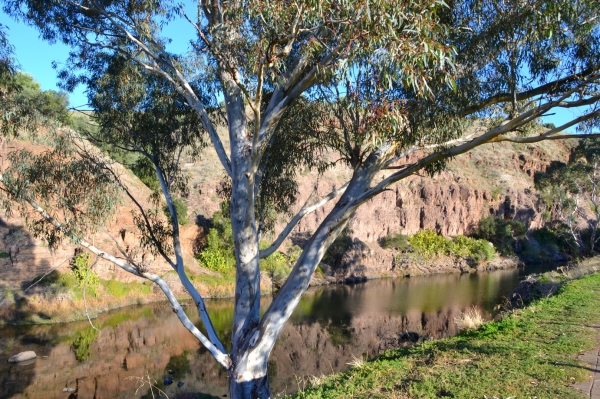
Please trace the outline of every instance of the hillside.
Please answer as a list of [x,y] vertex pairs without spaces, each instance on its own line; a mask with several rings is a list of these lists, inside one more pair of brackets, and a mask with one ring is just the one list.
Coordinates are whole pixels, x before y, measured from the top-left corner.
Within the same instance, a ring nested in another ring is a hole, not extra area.
[[[413,234],[423,229],[432,229],[446,237],[472,233],[481,218],[491,215],[523,222],[529,230],[541,228],[544,223],[541,216],[533,178],[536,171],[542,171],[554,160],[566,161],[570,150],[576,141],[564,141],[551,141],[528,145],[520,145],[512,143],[497,143],[477,148],[450,161],[446,170],[433,178],[425,175],[413,176],[396,184],[358,209],[349,224],[350,235],[357,250],[346,255],[345,274],[377,275],[391,273],[394,255],[391,251],[383,250],[379,243],[385,237],[394,233]],[[193,187],[187,200],[190,210],[195,210],[200,219],[207,220],[219,209],[220,199],[217,194],[219,182],[226,175],[214,165],[219,165],[215,152],[208,151],[199,162],[184,164]],[[316,188],[318,194],[324,195],[345,182],[353,172],[339,163],[321,176],[312,171],[301,172],[299,176],[299,195],[294,210],[299,210]],[[332,202],[303,218],[280,249],[284,252],[295,244],[302,246],[303,242],[324,218],[336,202]],[[286,226],[284,219],[276,227],[273,238]],[[382,173],[375,179],[383,179],[386,175]],[[398,163],[410,162],[410,158]]]
[[[414,176],[395,185],[381,195],[371,200],[357,211],[349,225],[353,245],[343,256],[341,278],[353,274],[361,276],[394,275],[394,253],[381,248],[379,241],[391,233],[413,234],[421,229],[433,229],[446,237],[470,233],[482,217],[490,215],[523,221],[530,228],[540,227],[543,223],[538,211],[537,197],[532,183],[535,171],[542,170],[553,160],[566,160],[570,143],[548,142],[538,145],[520,146],[508,143],[479,148],[451,161],[445,171],[433,178],[426,176]],[[74,245],[66,243],[53,253],[39,240],[33,238],[24,228],[23,220],[17,216],[9,217],[0,210],[0,252],[5,252],[9,256],[0,260],[0,285],[3,289],[2,302],[6,305],[18,303],[20,298],[27,298],[28,303],[41,303],[50,298],[43,282],[55,270],[67,274],[75,249]],[[195,162],[184,160],[183,167],[190,180],[190,194],[185,200],[188,206],[190,219],[206,226],[223,201],[217,194],[219,183],[224,176],[214,153],[208,148],[201,158]],[[201,292],[208,297],[228,295],[234,281],[215,282],[215,274],[201,267],[194,258],[194,243],[202,228],[192,223],[182,227],[182,238],[187,269],[190,273],[200,277],[194,280]],[[115,241],[123,248],[135,248],[138,243],[133,231],[132,207],[125,200],[112,223],[89,239],[102,249],[118,253]],[[322,195],[341,185],[351,175],[351,170],[339,164],[319,177],[314,171],[301,171],[299,182],[299,196],[294,210],[299,209],[314,191]],[[281,249],[284,253],[293,245],[301,245],[333,206],[332,202],[301,220]],[[101,279],[128,282],[139,280],[106,262],[100,261],[93,267]],[[147,205],[150,192],[128,169],[118,166],[118,170],[124,181],[138,199]],[[139,295],[133,293],[118,300],[90,299],[96,310],[106,309],[139,300]],[[1,155],[5,160],[7,151],[25,148],[34,151],[43,151],[45,146],[25,141],[14,140],[3,147]],[[162,259],[150,259],[151,271],[163,276],[173,284],[176,278]],[[75,300],[72,295],[60,296],[53,306],[66,312]],[[143,301],[162,299],[161,294],[154,289]],[[416,273],[449,271],[433,266]],[[275,234],[279,233],[285,224],[283,217],[276,227]],[[9,291],[19,297],[7,301]],[[263,285],[270,288],[270,283],[266,277]],[[149,256],[141,251],[137,251],[137,256]]]

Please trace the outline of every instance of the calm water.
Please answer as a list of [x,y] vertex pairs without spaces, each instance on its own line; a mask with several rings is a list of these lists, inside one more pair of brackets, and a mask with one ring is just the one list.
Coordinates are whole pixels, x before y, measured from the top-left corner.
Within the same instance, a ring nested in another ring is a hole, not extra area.
[[[149,394],[148,379],[155,381],[172,399],[177,393],[200,392],[222,398],[227,391],[226,373],[181,325],[167,303],[157,305],[128,308],[105,314],[93,321],[101,330],[99,334],[85,322],[49,326],[13,327],[0,328],[0,398],[139,398]],[[478,307],[488,318],[493,315],[495,305],[511,292],[525,274],[550,269],[550,265],[533,268],[487,272],[477,274],[424,276],[407,279],[383,279],[352,286],[332,286],[309,291],[284,329],[272,354],[269,369],[273,392],[292,392],[297,390],[309,376],[318,376],[347,369],[354,358],[373,357],[382,350],[396,345],[398,335],[405,331],[414,331],[434,339],[455,334],[454,319],[469,306]],[[210,301],[207,306],[224,342],[229,340],[232,317],[232,301]],[[26,350],[34,350],[39,356],[32,364],[11,365],[7,363],[8,356]],[[166,376],[173,377],[174,384],[164,387],[162,379]],[[77,395],[63,392],[63,388],[76,389]],[[271,298],[263,298],[263,310],[270,304]],[[199,324],[194,312],[190,308],[189,315]]]

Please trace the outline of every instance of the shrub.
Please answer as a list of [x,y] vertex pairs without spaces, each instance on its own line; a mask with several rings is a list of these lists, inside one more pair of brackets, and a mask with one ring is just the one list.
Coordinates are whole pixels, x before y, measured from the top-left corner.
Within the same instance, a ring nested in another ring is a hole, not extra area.
[[[175,211],[177,215],[178,223],[181,225],[185,225],[189,223],[188,214],[188,209],[185,203],[182,198],[176,198],[172,201],[175,208]],[[171,220],[168,206],[165,204],[163,207],[163,211],[169,220]]]
[[558,251],[571,253],[572,248],[570,245],[568,240],[563,236],[561,236],[558,232],[547,227],[543,227],[532,232],[531,235],[542,247],[542,248],[550,250],[551,252]]
[[499,253],[503,255],[513,255],[514,251],[513,246],[516,241],[523,239],[527,231],[525,224],[519,221],[513,220],[506,220],[498,217],[490,216],[480,220],[478,226],[473,235],[476,238],[483,239],[493,243]]
[[466,258],[470,258],[478,263],[490,260],[494,258],[496,253],[494,248],[488,241],[481,239],[476,239],[460,235],[460,236],[455,237],[451,251],[454,255]]
[[408,238],[408,241],[418,254],[426,258],[431,258],[442,255],[449,255],[452,247],[452,242],[430,229],[419,232]]
[[233,267],[227,259],[223,252],[218,248],[208,246],[200,253],[198,255],[197,259],[201,262],[203,266],[211,270],[219,272],[224,272],[233,268]]
[[93,287],[99,285],[99,279],[95,272],[90,268],[90,260],[91,258],[89,254],[85,252],[80,252],[73,260],[71,266],[72,273],[77,281],[77,285],[82,286],[86,283],[88,287]]
[[334,241],[327,250],[322,260],[326,264],[336,266],[340,261],[342,256],[348,249],[352,244],[352,239],[350,236],[353,231],[346,226],[340,234]]
[[488,241],[481,239],[476,239],[460,235],[451,240],[435,233],[435,231],[429,229],[417,233],[409,237],[408,241],[417,253],[427,259],[431,259],[442,255],[453,256],[472,259],[478,263],[489,260],[494,258],[496,254],[494,247]]
[[223,272],[235,269],[235,259],[233,237],[230,219],[226,216],[229,212],[227,202],[221,203],[221,211],[217,212],[213,217],[213,227],[209,229],[208,233],[205,238],[205,246],[197,256],[197,258],[205,268],[219,272]]
[[411,246],[409,242],[409,237],[406,235],[398,233],[394,233],[387,236],[382,240],[381,246],[386,249],[390,248],[404,252],[408,250]]
[[[276,252],[265,258],[260,260],[260,269],[268,273],[269,277],[272,279],[273,285],[277,287],[281,286],[290,273],[291,269],[288,265],[288,259],[285,255],[280,252]],[[267,248],[268,243],[263,242],[261,245],[261,249]]]

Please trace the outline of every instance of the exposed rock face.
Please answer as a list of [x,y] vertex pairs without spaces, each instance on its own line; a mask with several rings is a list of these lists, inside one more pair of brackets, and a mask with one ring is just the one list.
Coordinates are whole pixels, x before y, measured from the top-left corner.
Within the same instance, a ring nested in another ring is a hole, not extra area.
[[[530,229],[541,228],[544,223],[540,213],[539,202],[533,182],[535,172],[544,170],[552,160],[567,160],[569,147],[560,143],[545,143],[541,145],[524,147],[511,144],[505,144],[479,148],[452,161],[446,171],[432,178],[425,176],[413,176],[398,183],[360,207],[349,224],[354,243],[344,256],[336,278],[353,275],[368,276],[394,273],[407,274],[421,274],[445,272],[463,272],[470,267],[452,259],[432,266],[424,263],[414,270],[398,271],[399,265],[394,264],[395,254],[380,247],[379,241],[391,233],[413,234],[424,229],[432,229],[445,236],[467,235],[477,227],[480,219],[489,215],[522,221]],[[315,229],[334,204],[329,205],[302,220],[296,228],[292,241],[300,242]],[[310,193],[312,189],[309,182],[302,184],[302,193]],[[330,185],[318,191],[325,194],[336,186],[329,181]],[[348,177],[350,172],[337,169],[335,175]],[[493,268],[507,267],[506,263],[489,266]],[[403,162],[412,162],[411,158]]]
[[[413,176],[398,183],[360,207],[349,224],[355,244],[345,256],[343,263],[344,275],[369,276],[392,270],[394,253],[380,249],[378,241],[392,233],[412,234],[422,229],[432,229],[445,236],[470,233],[482,217],[492,215],[524,221],[530,229],[540,227],[543,223],[538,211],[538,201],[532,184],[535,171],[544,170],[551,160],[567,159],[568,147],[560,143],[546,143],[524,147],[508,143],[480,148],[461,156],[449,163],[447,170],[434,178],[423,176]],[[68,271],[68,260],[73,256],[74,246],[68,243],[53,253],[39,240],[32,237],[24,228],[22,219],[17,217],[8,218],[0,212],[0,251],[5,253],[4,258],[0,258],[1,284],[12,290],[24,289],[37,278],[55,269]],[[214,159],[209,155],[197,163],[184,164],[184,169],[191,177],[191,193],[187,200],[191,215],[206,222],[219,208],[217,189],[221,175]],[[300,175],[298,200],[295,206],[297,211],[312,193],[324,195],[351,178],[352,170],[338,164],[333,168],[320,177],[313,172]],[[138,239],[135,235],[130,207],[124,206],[119,209],[116,220],[107,227],[110,236],[102,231],[89,239],[102,249],[119,254],[111,238],[116,238],[122,247],[135,247]],[[281,249],[303,242],[317,227],[334,205],[334,201],[302,219]],[[199,229],[193,225],[184,227],[181,231],[186,267],[194,271],[201,268],[193,258],[194,243]],[[94,269],[103,278],[130,281],[136,278],[107,262],[100,260]],[[171,268],[161,259],[140,251],[136,256],[143,259],[154,273],[162,275]],[[139,181],[124,172],[123,176],[134,193],[144,204],[150,192]],[[15,147],[25,147],[27,143],[15,142]],[[276,235],[283,228],[282,224],[276,227]],[[376,180],[386,177],[384,172]]]

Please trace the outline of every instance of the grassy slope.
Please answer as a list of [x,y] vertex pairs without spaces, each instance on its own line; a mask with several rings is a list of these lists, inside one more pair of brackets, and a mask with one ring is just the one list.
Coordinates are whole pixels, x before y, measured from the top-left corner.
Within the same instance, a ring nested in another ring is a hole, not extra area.
[[564,398],[586,397],[568,385],[589,378],[589,373],[584,364],[575,359],[575,355],[593,348],[597,343],[598,331],[591,326],[600,322],[600,274],[596,273],[565,284],[556,296],[537,301],[524,310],[515,311],[500,321],[485,324],[478,330],[447,339],[427,342],[416,346],[387,352],[376,360],[357,364],[352,371],[323,378],[315,385],[297,395],[301,398],[429,398],[444,397],[467,398],[502,398],[515,397]]

